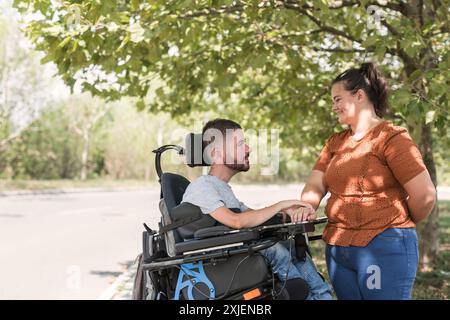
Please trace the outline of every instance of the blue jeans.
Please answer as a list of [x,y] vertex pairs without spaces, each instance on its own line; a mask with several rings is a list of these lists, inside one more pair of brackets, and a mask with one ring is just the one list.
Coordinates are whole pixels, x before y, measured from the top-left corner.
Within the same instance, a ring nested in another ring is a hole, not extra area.
[[309,255],[307,254],[305,261],[298,260],[292,253],[296,253],[293,246],[290,254],[289,249],[289,242],[279,242],[267,249],[261,251],[262,254],[271,266],[272,270],[282,282],[287,278],[288,279],[301,278],[307,282],[310,288],[310,292],[306,300],[332,300],[331,288],[322,278],[317,271],[313,261]]
[[365,300],[410,299],[418,265],[418,241],[415,228],[390,228],[379,234],[365,247],[346,247],[331,245],[326,246],[326,258],[329,275],[338,299],[357,300]]

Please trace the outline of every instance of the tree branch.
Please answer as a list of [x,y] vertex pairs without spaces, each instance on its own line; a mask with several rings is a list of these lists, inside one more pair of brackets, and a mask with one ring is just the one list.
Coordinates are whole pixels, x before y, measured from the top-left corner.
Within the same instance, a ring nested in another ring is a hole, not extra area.
[[353,49],[355,48],[350,49],[340,48],[330,48],[316,47],[311,48],[315,51],[331,52],[344,53],[363,53],[367,51],[363,49]]
[[419,19],[421,28],[423,28],[424,24],[423,9],[423,4],[424,6],[423,0],[420,0],[418,6],[419,4]]
[[179,18],[184,19],[192,18],[197,17],[203,16],[218,15],[226,13],[235,13],[240,12],[244,9],[244,5],[240,4],[236,5],[230,6],[223,6],[219,8],[204,8],[197,11],[193,12],[192,11],[183,15],[178,16]]
[[403,3],[395,3],[391,1],[387,1],[386,4],[381,4],[377,1],[371,1],[373,2],[369,2],[366,6],[366,8],[371,5],[374,5],[379,7],[388,9],[399,12],[400,13],[405,16],[409,16],[408,15],[409,10],[407,4]]
[[[321,29],[316,31],[317,32],[321,31],[330,33],[347,39],[351,41],[361,43],[362,41],[351,35],[330,26],[326,25],[306,10],[314,8],[306,4],[300,5],[301,4],[285,1],[279,1],[276,3],[276,7],[282,7],[287,9],[294,10],[306,16]],[[194,12],[190,12],[179,16],[179,18],[184,19],[205,16],[218,15],[226,13],[237,13],[242,12],[245,6],[241,4],[230,6],[223,6],[219,8],[206,8],[198,10]],[[360,3],[356,1],[344,1],[339,5],[329,7],[330,9],[335,10],[351,6],[357,5]]]
[[306,16],[314,23],[320,28],[320,30],[345,38],[353,42],[356,42],[361,43],[362,41],[358,39],[353,36],[346,33],[345,32],[324,24],[324,23],[315,17],[305,9],[301,6],[295,3],[286,2],[282,2],[282,6],[287,9],[294,10]]
[[388,30],[390,32],[397,37],[402,37],[402,36],[399,31],[398,31],[390,24],[384,19],[381,22]]
[[298,37],[306,36],[311,35],[316,33],[320,33],[324,31],[320,29],[316,29],[311,31],[305,32],[292,32],[280,35],[281,38]]
[[[416,65],[417,65],[416,61],[407,54],[400,45],[399,41],[397,41],[397,46],[394,52],[398,54],[403,61],[411,68],[412,68],[416,69]],[[398,40],[402,38],[402,36],[398,30],[397,30],[385,20],[380,21],[388,30],[390,32],[395,36],[396,36]]]
[[[341,9],[345,7],[349,7],[357,5],[360,5],[360,1],[347,1],[343,0],[341,4],[337,5],[332,5],[328,7],[331,10],[336,10]],[[314,9],[314,7],[307,4],[303,4],[302,3],[301,8],[306,9]],[[285,3],[288,1],[278,1],[278,3]],[[290,3],[295,4],[297,4],[298,3],[292,2]],[[320,11],[320,8],[316,9]]]

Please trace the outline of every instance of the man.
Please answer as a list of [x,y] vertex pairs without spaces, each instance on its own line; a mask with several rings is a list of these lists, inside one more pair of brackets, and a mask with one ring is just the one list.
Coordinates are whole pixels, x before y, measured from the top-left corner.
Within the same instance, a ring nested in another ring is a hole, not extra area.
[[[292,222],[310,217],[314,217],[314,211],[308,203],[297,200],[284,200],[262,209],[251,209],[237,199],[228,183],[234,175],[240,172],[246,172],[250,169],[249,160],[250,148],[245,142],[243,131],[239,124],[233,121],[225,119],[215,119],[207,123],[203,129],[203,136],[205,143],[205,156],[211,167],[208,175],[201,176],[189,185],[184,194],[182,202],[188,202],[199,207],[204,214],[208,214],[222,224],[234,229],[249,228],[262,224],[280,212],[291,217]],[[301,278],[307,282],[310,287],[310,293],[307,299],[331,299],[330,288],[318,273],[310,256],[306,254],[306,259],[302,261],[293,256],[286,243],[277,243],[277,244],[261,252],[271,266],[273,270],[282,281],[286,279]],[[233,212],[230,208],[240,209],[240,213]]]

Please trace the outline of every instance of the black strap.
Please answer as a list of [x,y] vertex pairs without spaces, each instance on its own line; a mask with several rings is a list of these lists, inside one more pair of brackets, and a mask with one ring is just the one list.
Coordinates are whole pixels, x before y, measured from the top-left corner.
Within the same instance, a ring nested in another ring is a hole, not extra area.
[[160,228],[159,233],[162,234],[167,233],[167,232],[175,229],[195,221],[199,219],[202,216],[193,216],[195,217],[191,217],[175,220],[169,224],[164,226],[160,226]]
[[296,255],[297,259],[301,261],[305,261],[307,252],[310,254],[309,248],[307,244],[305,236],[302,234],[297,234],[294,239],[295,243],[295,247]]

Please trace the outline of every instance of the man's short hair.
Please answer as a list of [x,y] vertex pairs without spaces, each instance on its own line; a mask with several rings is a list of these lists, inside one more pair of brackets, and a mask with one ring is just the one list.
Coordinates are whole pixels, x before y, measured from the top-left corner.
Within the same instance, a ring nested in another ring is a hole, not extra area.
[[[242,128],[239,124],[234,121],[228,119],[216,118],[218,119],[211,120],[207,122],[204,126],[202,131],[202,135],[204,136],[206,131],[210,129],[214,129],[220,131],[222,135],[222,137],[226,138],[226,131],[229,130],[242,129]],[[204,148],[208,145],[214,141],[203,141],[203,146]]]

